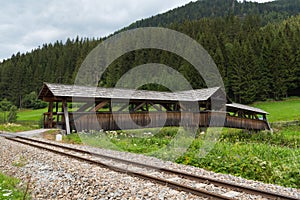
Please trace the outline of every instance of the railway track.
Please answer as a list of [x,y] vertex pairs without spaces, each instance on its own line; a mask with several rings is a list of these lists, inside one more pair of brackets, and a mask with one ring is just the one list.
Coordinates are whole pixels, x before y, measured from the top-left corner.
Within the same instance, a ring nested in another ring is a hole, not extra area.
[[[254,188],[231,183],[210,178],[191,174],[185,172],[153,166],[142,163],[127,160],[88,151],[76,148],[64,146],[56,143],[43,141],[27,137],[7,135],[3,135],[6,139],[28,145],[62,155],[101,166],[115,171],[155,182],[164,185],[166,185],[174,189],[191,193],[200,196],[216,199],[231,199],[242,198],[243,195],[248,194],[255,195],[270,199],[284,199],[295,200],[298,198],[274,193]],[[216,188],[216,186],[220,188],[218,193],[210,191],[206,188]],[[146,167],[149,170],[145,170]]]

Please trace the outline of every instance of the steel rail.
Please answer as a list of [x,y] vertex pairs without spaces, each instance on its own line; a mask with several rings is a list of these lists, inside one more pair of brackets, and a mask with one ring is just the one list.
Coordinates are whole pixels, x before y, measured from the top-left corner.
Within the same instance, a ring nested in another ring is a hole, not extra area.
[[[194,180],[205,183],[209,183],[215,185],[227,188],[229,188],[235,191],[244,192],[274,199],[278,199],[297,200],[297,198],[289,196],[258,189],[252,187],[239,185],[234,183],[230,183],[225,181],[214,179],[207,177],[196,175],[191,174],[184,172],[171,169],[168,169],[145,164],[114,157],[88,151],[80,149],[63,146],[56,144],[38,140],[26,137],[19,136],[15,137],[18,138],[47,145],[74,151],[85,154],[90,154],[97,157],[113,160],[124,163],[143,167],[156,170],[162,172],[173,174],[192,180]],[[131,171],[135,174],[136,172]],[[105,165],[107,164],[101,163]],[[137,174],[134,176],[138,176]],[[166,184],[168,183],[164,183],[162,184]],[[128,172],[128,170],[125,171]],[[12,138],[7,138],[10,139]],[[107,166],[102,166],[105,167]]]
[[[18,139],[22,139],[22,137],[6,137],[6,139],[16,142],[17,142],[34,147],[49,151],[57,154],[62,155],[79,160],[100,166],[117,172],[126,174],[132,176],[152,181],[159,184],[164,185],[169,187],[180,191],[184,191],[198,196],[216,199],[219,200],[232,200],[234,199],[223,195],[222,195],[210,192],[202,189],[198,189],[188,186],[180,184],[175,182],[160,178],[137,172],[110,165],[104,163],[96,160],[88,159],[88,158],[60,151],[50,148],[43,146],[38,145],[23,141],[22,141]],[[62,145],[59,147],[63,149]]]

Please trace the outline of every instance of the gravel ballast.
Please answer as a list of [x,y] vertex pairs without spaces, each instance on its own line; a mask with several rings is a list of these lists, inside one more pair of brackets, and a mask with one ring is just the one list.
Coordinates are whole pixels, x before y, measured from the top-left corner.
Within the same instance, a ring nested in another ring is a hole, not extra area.
[[[72,159],[24,145],[18,143],[12,142],[0,137],[1,155],[0,170],[4,173],[22,179],[21,184],[25,187],[30,179],[30,185],[31,195],[33,199],[205,199],[187,193],[174,190],[167,187],[133,177],[108,170],[97,166]],[[158,166],[166,167],[191,173],[234,182],[241,184],[258,188],[263,188],[269,191],[277,192],[281,194],[291,195],[300,198],[299,190],[270,184],[265,184],[255,181],[246,180],[238,177],[210,172],[205,170],[189,166],[181,165],[170,162],[165,162],[155,158],[134,154],[81,146],[77,145],[78,148],[83,148],[90,151],[115,156],[115,157],[124,158]]]
[[32,199],[120,199],[205,199],[187,193],[174,190],[167,187],[124,174],[122,174],[106,169],[62,156],[10,141],[0,137],[1,154],[0,167],[2,173],[21,179],[21,186],[25,187],[30,179],[30,187]]

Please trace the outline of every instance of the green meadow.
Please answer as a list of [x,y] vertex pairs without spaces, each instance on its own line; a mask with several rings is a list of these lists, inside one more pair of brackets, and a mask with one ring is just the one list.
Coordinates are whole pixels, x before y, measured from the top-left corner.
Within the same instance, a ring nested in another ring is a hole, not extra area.
[[[175,127],[167,127],[160,129],[131,130],[123,131],[92,131],[88,134],[84,133],[76,133],[63,137],[63,141],[69,143],[84,144],[98,147],[143,154],[157,157],[162,159],[174,161],[178,163],[199,167],[216,172],[222,173],[226,173],[254,180],[281,185],[288,187],[300,188],[300,126],[296,124],[292,125],[286,124],[284,122],[299,120],[300,116],[300,98],[290,98],[283,101],[276,101],[258,102],[252,105],[265,110],[271,114],[268,116],[269,122],[283,122],[281,123],[273,123],[273,132],[268,131],[254,132],[243,130],[223,128],[219,135],[213,135],[217,139],[215,144],[205,156],[200,156],[205,146],[204,142],[207,135],[214,134],[215,129],[209,129],[206,134],[202,134],[200,131],[196,132],[196,136],[192,141],[184,137],[184,131]],[[19,122],[32,121],[38,122],[46,109],[32,111],[26,110],[18,112]],[[174,152],[170,151],[174,146],[187,145],[188,147],[182,154],[174,156]],[[18,126],[20,130],[20,125],[10,125],[10,130],[14,126]],[[173,142],[176,137],[178,142]],[[28,127],[28,124],[21,127]],[[4,127],[1,125],[0,130]]]
[[294,97],[281,101],[274,101],[258,102],[253,104],[252,106],[263,109],[264,110],[268,112],[269,112],[268,119],[271,122],[285,121],[289,121],[300,120],[300,98],[298,97]]

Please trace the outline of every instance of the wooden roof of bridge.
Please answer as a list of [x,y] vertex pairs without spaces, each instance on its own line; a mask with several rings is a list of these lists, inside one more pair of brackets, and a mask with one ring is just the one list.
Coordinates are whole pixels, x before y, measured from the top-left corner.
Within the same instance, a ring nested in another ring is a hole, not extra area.
[[[170,92],[164,92],[152,91],[140,90],[117,88],[112,88],[94,87],[73,85],[55,84],[45,82],[39,94],[38,98],[45,101],[59,101],[63,99],[67,99],[71,100],[74,99],[78,100],[81,99],[86,100],[93,99],[105,99],[136,100],[162,101],[169,102],[176,102],[180,101],[184,102],[207,101],[215,95],[220,95],[220,94],[225,96],[225,92],[222,91],[220,87],[190,90],[186,91]],[[229,102],[231,101],[227,100],[226,109],[231,112],[232,111],[242,110],[248,112],[262,114],[269,114],[265,111],[260,109],[245,105]]]
[[227,103],[226,106],[226,110],[229,111],[233,111],[242,110],[249,111],[254,113],[265,114],[269,114],[269,113],[261,109],[245,105],[236,103]]
[[210,98],[215,94],[221,90],[220,87],[184,91],[172,92],[163,92],[142,90],[138,90],[118,88],[113,88],[93,87],[73,85],[54,84],[50,83],[44,83],[43,87],[40,92],[38,98],[42,100],[47,101],[64,98],[74,98],[78,99],[82,98],[101,99],[122,99],[129,100],[127,99],[136,100],[147,100],[170,101],[206,101]]

